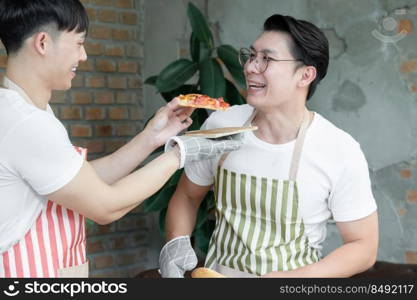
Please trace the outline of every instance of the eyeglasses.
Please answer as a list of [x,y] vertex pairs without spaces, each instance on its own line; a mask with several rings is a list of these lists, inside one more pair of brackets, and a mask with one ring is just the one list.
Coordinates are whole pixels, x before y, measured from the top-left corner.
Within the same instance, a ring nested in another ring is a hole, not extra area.
[[[259,73],[261,73],[265,72],[267,68],[270,61],[278,62],[281,61],[302,61],[298,59],[275,59],[268,56],[265,52],[259,51],[259,52],[245,48],[241,48],[239,51],[239,61],[240,63],[244,68],[247,63],[251,63],[255,61],[255,65],[256,69]],[[259,59],[259,54],[263,55]]]

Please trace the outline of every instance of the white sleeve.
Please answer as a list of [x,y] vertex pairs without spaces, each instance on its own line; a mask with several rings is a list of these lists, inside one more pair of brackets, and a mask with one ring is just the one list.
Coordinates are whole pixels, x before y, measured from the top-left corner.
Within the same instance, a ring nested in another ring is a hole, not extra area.
[[64,127],[55,117],[44,112],[35,112],[11,130],[3,142],[2,147],[8,162],[8,167],[18,176],[26,180],[31,187],[40,195],[48,195],[60,189],[72,180],[79,171],[83,162],[82,156],[76,152],[68,137],[68,135]]
[[195,184],[199,185],[200,186],[209,186],[213,184],[214,182],[214,173],[212,169],[213,165],[213,159],[209,159],[211,160],[205,160],[194,162],[193,162],[186,164],[184,168],[187,178]]
[[356,142],[355,147],[352,147],[344,161],[345,166],[330,195],[329,200],[329,206],[335,221],[338,222],[354,221],[368,216],[377,209],[376,203],[372,191],[371,183],[369,175],[368,165],[364,155],[359,145]]

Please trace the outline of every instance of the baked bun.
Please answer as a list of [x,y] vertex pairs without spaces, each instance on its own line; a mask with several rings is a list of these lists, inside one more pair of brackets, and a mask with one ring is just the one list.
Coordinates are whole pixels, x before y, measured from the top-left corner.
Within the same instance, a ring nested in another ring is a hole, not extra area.
[[191,277],[194,278],[223,278],[227,277],[211,269],[202,267],[200,267],[195,269],[194,269],[191,274]]

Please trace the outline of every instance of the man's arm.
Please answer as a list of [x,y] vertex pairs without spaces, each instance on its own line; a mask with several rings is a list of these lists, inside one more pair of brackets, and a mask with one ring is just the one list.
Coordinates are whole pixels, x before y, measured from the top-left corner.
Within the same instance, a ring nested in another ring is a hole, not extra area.
[[192,121],[190,116],[194,109],[180,106],[177,98],[174,99],[158,110],[155,115],[141,133],[136,136],[128,143],[110,155],[95,160],[91,162],[92,166],[103,181],[109,184],[113,183],[130,173],[141,163],[147,158],[152,151],[161,146],[171,137],[176,135],[181,131],[191,125]]
[[180,179],[179,183],[175,192],[169,203],[166,219],[166,237],[167,241],[179,236],[189,235],[190,237],[194,228],[198,209],[204,197],[212,186],[200,186],[193,183],[188,179],[185,173],[183,173]]
[[184,277],[185,272],[193,269],[197,266],[198,260],[197,256],[193,248],[190,237],[195,226],[197,212],[203,198],[211,186],[199,186],[192,183],[183,172],[175,192],[169,203],[165,224],[167,241],[161,250],[159,258],[159,272],[163,278],[180,278]]
[[48,199],[77,212],[100,224],[107,224],[120,218],[136,206],[160,189],[162,186],[178,168],[179,164],[179,155],[174,151],[169,151],[156,158],[145,166],[111,185],[109,185],[100,178],[92,167],[88,162],[84,162],[78,174],[65,186],[52,194],[48,195]]
[[377,211],[370,215],[359,220],[348,222],[336,222],[337,226],[343,240],[344,244],[330,253],[319,262],[290,271],[282,272],[270,272],[263,277],[349,277],[366,270],[372,266],[376,260],[378,244],[378,220]]
[[136,136],[128,143],[113,153],[104,157],[94,160],[90,162],[91,165],[102,180],[109,184],[113,183],[130,173],[152,153],[157,148],[154,144],[153,138],[144,131]]

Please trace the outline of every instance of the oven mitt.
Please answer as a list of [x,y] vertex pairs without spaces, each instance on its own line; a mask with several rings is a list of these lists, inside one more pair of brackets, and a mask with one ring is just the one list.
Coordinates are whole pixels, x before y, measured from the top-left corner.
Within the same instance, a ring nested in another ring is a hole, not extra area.
[[159,261],[160,267],[159,272],[163,278],[183,278],[185,271],[191,270],[195,268],[198,262],[197,257],[191,245],[190,236],[180,236],[171,240],[165,244],[160,253]]
[[213,158],[223,153],[238,150],[242,146],[244,133],[239,133],[231,135],[212,139],[188,136],[184,135],[171,137],[165,144],[165,152],[178,145],[180,152],[180,168],[184,167],[185,163]]

